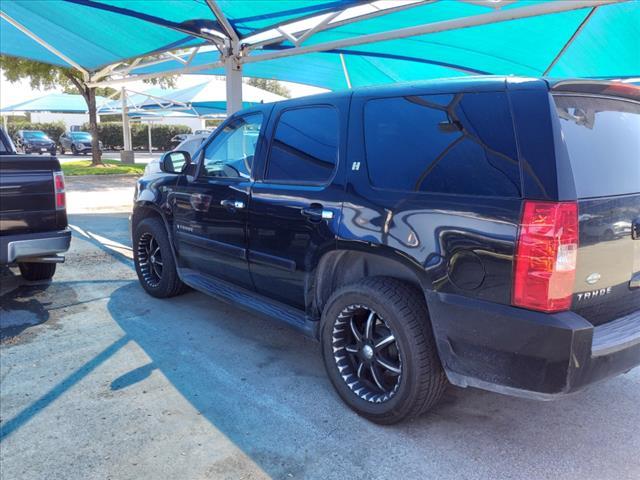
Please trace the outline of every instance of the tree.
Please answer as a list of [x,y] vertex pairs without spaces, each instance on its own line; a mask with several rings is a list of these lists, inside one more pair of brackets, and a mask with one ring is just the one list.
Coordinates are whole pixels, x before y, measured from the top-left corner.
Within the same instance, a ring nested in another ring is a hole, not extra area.
[[31,87],[35,89],[51,89],[59,86],[68,91],[72,86],[84,97],[89,115],[89,124],[92,137],[92,165],[98,165],[102,163],[98,140],[96,96],[96,87],[87,87],[80,72],[74,69],[51,65],[31,60],[8,56],[0,56],[0,67],[4,72],[5,78],[12,83],[24,79],[29,79]]
[[[60,87],[66,92],[76,91],[84,97],[89,115],[89,128],[92,138],[92,166],[102,164],[99,146],[97,114],[96,95],[109,95],[115,91],[111,89],[101,89],[97,87],[89,87],[80,72],[72,68],[57,66],[26,59],[8,56],[0,55],[0,67],[4,72],[5,78],[12,83],[24,79],[29,79],[31,87],[35,89],[43,88],[48,89]],[[164,89],[175,85],[175,77],[165,77],[161,79],[153,79],[145,80],[149,83],[160,84]]]
[[249,78],[246,83],[250,85],[275,94],[282,96],[289,99],[291,95],[289,89],[277,80],[257,78]]

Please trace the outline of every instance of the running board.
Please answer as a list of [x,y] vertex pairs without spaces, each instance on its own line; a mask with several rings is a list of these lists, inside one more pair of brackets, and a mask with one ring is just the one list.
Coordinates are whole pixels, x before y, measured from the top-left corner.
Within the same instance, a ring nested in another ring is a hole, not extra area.
[[247,310],[263,314],[289,326],[312,338],[317,338],[319,322],[311,320],[301,311],[265,297],[259,294],[208,275],[186,268],[178,268],[179,276],[184,283],[201,292],[211,295]]

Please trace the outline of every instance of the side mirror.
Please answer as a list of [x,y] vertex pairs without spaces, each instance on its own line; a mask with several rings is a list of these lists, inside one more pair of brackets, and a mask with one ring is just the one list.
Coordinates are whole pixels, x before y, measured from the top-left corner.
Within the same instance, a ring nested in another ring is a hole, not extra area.
[[162,172],[177,174],[182,173],[186,166],[191,165],[191,157],[188,151],[171,151],[164,154],[163,155],[160,160],[160,168]]

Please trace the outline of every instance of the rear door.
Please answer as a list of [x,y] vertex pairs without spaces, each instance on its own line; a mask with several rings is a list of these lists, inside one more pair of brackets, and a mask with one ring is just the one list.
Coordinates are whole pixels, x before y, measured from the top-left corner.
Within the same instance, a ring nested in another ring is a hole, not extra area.
[[335,248],[336,236],[343,198],[344,158],[349,97],[343,97],[312,105],[288,102],[275,108],[267,135],[270,139],[269,151],[261,176],[252,187],[249,217],[249,266],[257,292],[303,310],[311,288],[311,279],[319,258],[324,252]]
[[247,242],[246,227],[249,203],[249,195],[254,158],[259,154],[259,140],[265,116],[262,112],[254,112],[232,118],[211,138],[198,154],[199,170],[195,179],[184,175],[180,177],[170,200],[174,216],[174,234],[179,264],[181,268],[216,277],[246,288],[253,289],[247,262]]
[[631,96],[616,98],[610,95],[590,95],[567,92],[553,94],[578,202],[579,212],[579,247],[577,261],[575,292],[572,309],[595,325],[605,323],[640,309],[640,102]]

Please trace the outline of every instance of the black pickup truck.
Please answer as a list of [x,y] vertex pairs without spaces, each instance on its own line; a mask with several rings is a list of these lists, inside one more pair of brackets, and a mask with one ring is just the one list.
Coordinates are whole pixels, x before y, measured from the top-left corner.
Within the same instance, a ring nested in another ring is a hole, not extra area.
[[59,162],[55,156],[40,156],[18,155],[11,141],[4,131],[0,128],[0,265],[18,265],[24,278],[31,281],[51,279],[55,272],[56,264],[65,261],[61,254],[69,249],[71,233],[67,225],[64,179]]

